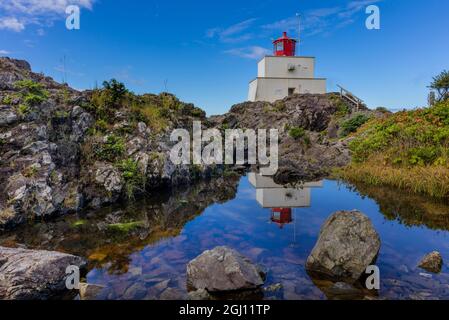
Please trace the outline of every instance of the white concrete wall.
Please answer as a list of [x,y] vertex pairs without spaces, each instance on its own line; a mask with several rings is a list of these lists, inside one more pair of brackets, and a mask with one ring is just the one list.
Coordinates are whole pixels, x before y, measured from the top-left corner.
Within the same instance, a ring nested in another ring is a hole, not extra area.
[[[249,172],[247,175],[250,183],[253,187],[258,188],[262,188],[266,189],[273,188],[283,188],[284,186],[275,183],[272,176],[263,176],[262,174],[254,172]],[[297,186],[298,189],[305,188],[322,188],[323,186],[323,181],[316,181],[314,182],[309,182],[303,183]]]
[[257,93],[257,80],[254,81],[249,84],[249,86],[248,101],[256,101]]
[[[315,58],[309,57],[277,57],[267,56],[259,62],[258,67],[258,77],[262,77],[289,78],[314,78],[315,64]],[[289,65],[293,65],[296,69],[289,71]]]
[[273,102],[285,98],[288,94],[288,88],[295,88],[295,93],[305,94],[303,93],[322,94],[326,93],[326,79],[292,79],[270,78],[259,78],[250,83],[250,88],[256,86],[256,92],[255,99],[250,101],[262,101]]
[[258,77],[265,77],[266,63],[266,58],[263,58],[260,62],[259,60],[258,67]]
[[270,189],[256,189],[256,199],[259,204],[264,208],[285,208],[306,207],[310,207],[311,199],[311,189],[309,188],[300,189],[278,188],[274,188]]

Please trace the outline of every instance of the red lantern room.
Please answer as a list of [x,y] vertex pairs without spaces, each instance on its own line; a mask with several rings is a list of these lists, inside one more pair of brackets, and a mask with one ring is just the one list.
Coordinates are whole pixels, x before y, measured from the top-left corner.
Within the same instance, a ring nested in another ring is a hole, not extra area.
[[293,221],[292,216],[292,209],[290,208],[273,208],[272,210],[271,221],[279,225],[280,228],[282,229],[285,224],[289,224]]
[[297,41],[294,39],[292,39],[287,36],[287,32],[283,32],[283,36],[273,42],[274,46],[274,55],[277,56],[295,56],[296,45]]

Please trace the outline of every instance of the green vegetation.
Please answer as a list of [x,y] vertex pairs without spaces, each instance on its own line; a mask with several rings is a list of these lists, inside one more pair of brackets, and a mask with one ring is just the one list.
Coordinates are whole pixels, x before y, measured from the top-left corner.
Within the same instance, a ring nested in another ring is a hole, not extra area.
[[37,175],[38,171],[38,168],[34,165],[32,165],[28,167],[22,172],[25,177],[29,178],[33,178]]
[[115,79],[113,79],[109,81],[104,81],[103,84],[104,89],[103,91],[104,95],[107,99],[109,105],[115,107],[119,107],[125,98],[125,97],[128,92],[128,91],[123,83],[119,82]]
[[23,116],[28,114],[30,112],[30,108],[27,105],[21,104],[17,107],[17,112],[21,115]]
[[124,233],[127,233],[145,225],[145,222],[143,221],[136,221],[134,222],[122,223],[110,224],[107,226],[109,230],[116,231]]
[[381,107],[377,107],[375,110],[382,113],[389,113],[389,110],[387,108],[383,107],[379,106]]
[[358,128],[359,128],[364,124],[370,119],[367,115],[360,114],[348,120],[343,122],[341,125],[341,136],[345,137],[352,133],[356,132]]
[[305,136],[306,132],[305,131],[302,127],[293,127],[288,130],[289,136],[296,140],[297,140]]
[[286,110],[286,104],[282,101],[276,101],[274,105],[274,111],[278,112],[282,112]]
[[13,96],[11,95],[7,95],[3,98],[2,103],[6,105],[11,105],[13,102]]
[[346,102],[342,100],[342,99],[339,95],[335,95],[335,94],[330,96],[330,100],[332,101],[332,104],[336,106],[336,110],[335,115],[337,118],[340,118],[345,116],[349,114],[351,111],[350,107],[346,104]]
[[144,122],[156,133],[166,129],[172,116],[177,113],[188,114],[195,117],[203,117],[204,113],[201,109],[193,107],[191,104],[185,104],[181,102],[173,95],[166,93],[162,93],[158,95],[147,94],[140,96],[134,94],[126,89],[125,85],[112,78],[112,80],[103,82],[103,88],[99,89],[93,90],[89,103],[83,107],[93,113],[100,125],[97,129],[101,131],[104,129],[116,119],[115,112],[119,110],[130,113],[130,117],[131,127],[125,129],[124,133],[129,133],[137,127],[137,122]]
[[139,192],[143,192],[145,189],[146,180],[145,176],[141,171],[139,167],[138,163],[131,159],[127,159],[122,161],[118,164],[118,168],[122,171],[122,177],[125,182],[125,188],[126,194],[129,199],[133,198],[135,193]]
[[120,157],[124,154],[125,148],[125,144],[122,138],[113,134],[106,136],[106,141],[96,150],[96,154],[99,159],[108,161],[112,161]]
[[72,228],[73,227],[77,228],[82,226],[86,224],[86,221],[84,220],[78,220],[76,221],[72,224]]
[[48,99],[49,95],[48,91],[44,89],[43,85],[32,80],[26,79],[28,80],[23,80],[15,82],[15,88],[19,90],[22,99],[26,106],[31,107],[36,106],[44,102]]
[[345,169],[336,171],[337,176],[352,181],[358,181],[376,185],[389,185],[440,198],[449,198],[449,177],[447,173],[449,168],[449,99],[428,108],[400,112],[378,119],[372,119],[360,128],[350,146],[352,153],[353,163]]
[[440,102],[449,99],[449,71],[446,70],[442,72],[437,76],[433,78],[433,82],[431,83],[430,88],[436,91],[438,95],[437,100],[438,101]]

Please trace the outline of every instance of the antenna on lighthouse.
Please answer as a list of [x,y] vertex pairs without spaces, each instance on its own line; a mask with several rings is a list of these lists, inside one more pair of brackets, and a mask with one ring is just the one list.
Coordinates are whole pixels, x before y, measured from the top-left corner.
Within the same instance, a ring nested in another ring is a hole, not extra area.
[[297,55],[299,56],[300,45],[301,43],[300,44],[301,36],[301,17],[300,13],[296,13],[296,15],[298,18],[298,42],[297,51],[298,51]]

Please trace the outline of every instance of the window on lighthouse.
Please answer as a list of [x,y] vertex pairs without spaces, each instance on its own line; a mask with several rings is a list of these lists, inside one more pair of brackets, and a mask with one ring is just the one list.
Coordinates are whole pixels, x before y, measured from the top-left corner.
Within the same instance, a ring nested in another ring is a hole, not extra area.
[[284,50],[284,46],[283,42],[279,42],[277,45],[276,51],[282,51]]

